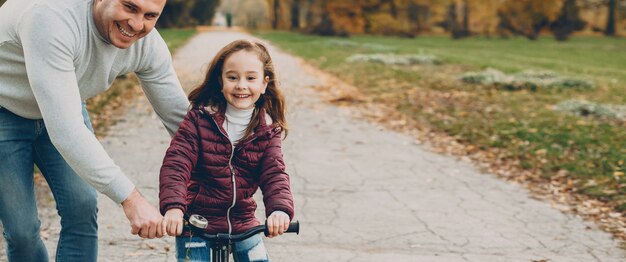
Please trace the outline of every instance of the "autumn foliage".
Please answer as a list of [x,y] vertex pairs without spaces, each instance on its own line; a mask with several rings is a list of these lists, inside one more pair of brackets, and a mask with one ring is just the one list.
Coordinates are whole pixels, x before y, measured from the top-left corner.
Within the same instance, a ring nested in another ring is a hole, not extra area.
[[[496,35],[507,36],[520,35],[534,40],[542,33],[553,33],[558,40],[565,40],[574,32],[586,29],[590,31],[599,27],[612,26],[609,22],[615,20],[615,15],[610,15],[626,11],[617,10],[620,6],[610,5],[611,1],[588,0],[382,0],[266,0],[269,6],[274,8],[271,12],[274,18],[274,29],[283,29],[296,30],[323,35],[375,34],[405,36],[411,37],[424,33],[449,33],[456,38],[474,35]],[[619,28],[620,23],[618,14],[613,26]]]

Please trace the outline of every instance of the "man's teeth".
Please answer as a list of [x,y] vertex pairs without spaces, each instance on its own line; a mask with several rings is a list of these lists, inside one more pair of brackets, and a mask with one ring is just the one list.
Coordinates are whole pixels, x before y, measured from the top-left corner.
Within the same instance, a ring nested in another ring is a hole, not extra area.
[[116,23],[116,24],[118,28],[122,34],[128,37],[133,37],[137,34],[132,34],[127,31],[118,23]]

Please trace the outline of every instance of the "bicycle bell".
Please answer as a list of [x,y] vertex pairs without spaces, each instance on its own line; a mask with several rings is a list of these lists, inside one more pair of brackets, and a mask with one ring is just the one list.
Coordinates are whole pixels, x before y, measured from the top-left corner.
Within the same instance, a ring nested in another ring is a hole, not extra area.
[[203,216],[196,214],[194,214],[190,216],[189,221],[190,224],[197,228],[206,229],[208,225],[208,221]]

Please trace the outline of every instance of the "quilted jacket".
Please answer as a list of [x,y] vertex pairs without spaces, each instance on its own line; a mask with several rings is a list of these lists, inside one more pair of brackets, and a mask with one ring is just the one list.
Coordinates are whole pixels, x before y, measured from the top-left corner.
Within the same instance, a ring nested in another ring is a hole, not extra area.
[[252,136],[245,138],[233,147],[223,126],[225,119],[223,112],[214,112],[203,107],[190,109],[166,152],[160,172],[160,210],[162,214],[172,208],[180,208],[186,215],[197,214],[204,216],[209,221],[206,234],[227,233],[238,234],[260,224],[254,215],[257,206],[252,197],[259,186],[263,194],[266,216],[277,210],[285,212],[293,219],[294,211],[293,198],[290,190],[289,177],[286,171],[281,148],[282,128],[271,126],[271,118],[264,111],[259,114],[261,124],[255,129]]

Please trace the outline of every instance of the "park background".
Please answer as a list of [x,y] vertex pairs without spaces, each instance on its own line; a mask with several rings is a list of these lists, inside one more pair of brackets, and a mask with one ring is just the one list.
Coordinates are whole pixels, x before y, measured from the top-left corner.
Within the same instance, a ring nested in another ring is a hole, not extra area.
[[[626,29],[626,2],[615,0],[362,0],[345,1],[281,0],[168,0],[157,27],[173,52],[201,30],[245,30],[273,44],[337,78],[343,84],[316,87],[330,103],[363,111],[365,117],[395,130],[411,134],[438,152],[468,158],[485,171],[526,186],[534,197],[550,201],[560,210],[573,213],[595,222],[618,239],[626,240],[626,86],[626,47],[623,35]],[[108,92],[88,101],[97,135],[106,137],[107,127],[116,121],[125,104],[142,93],[133,75],[121,77]]]
[[[626,44],[621,35],[626,28],[626,2],[615,0],[359,0],[346,1],[300,0],[237,0],[207,1],[169,0],[159,22],[161,28],[187,28],[200,25],[227,26],[249,31],[348,83],[352,88],[322,87],[319,91],[333,93],[329,101],[336,104],[360,107],[372,119],[395,129],[422,137],[439,151],[472,158],[483,169],[506,179],[523,183],[538,197],[564,204],[561,209],[574,212],[600,223],[602,227],[623,240],[626,235],[626,127],[626,99],[624,83],[626,79]],[[370,104],[383,105],[388,111],[372,110]]]

